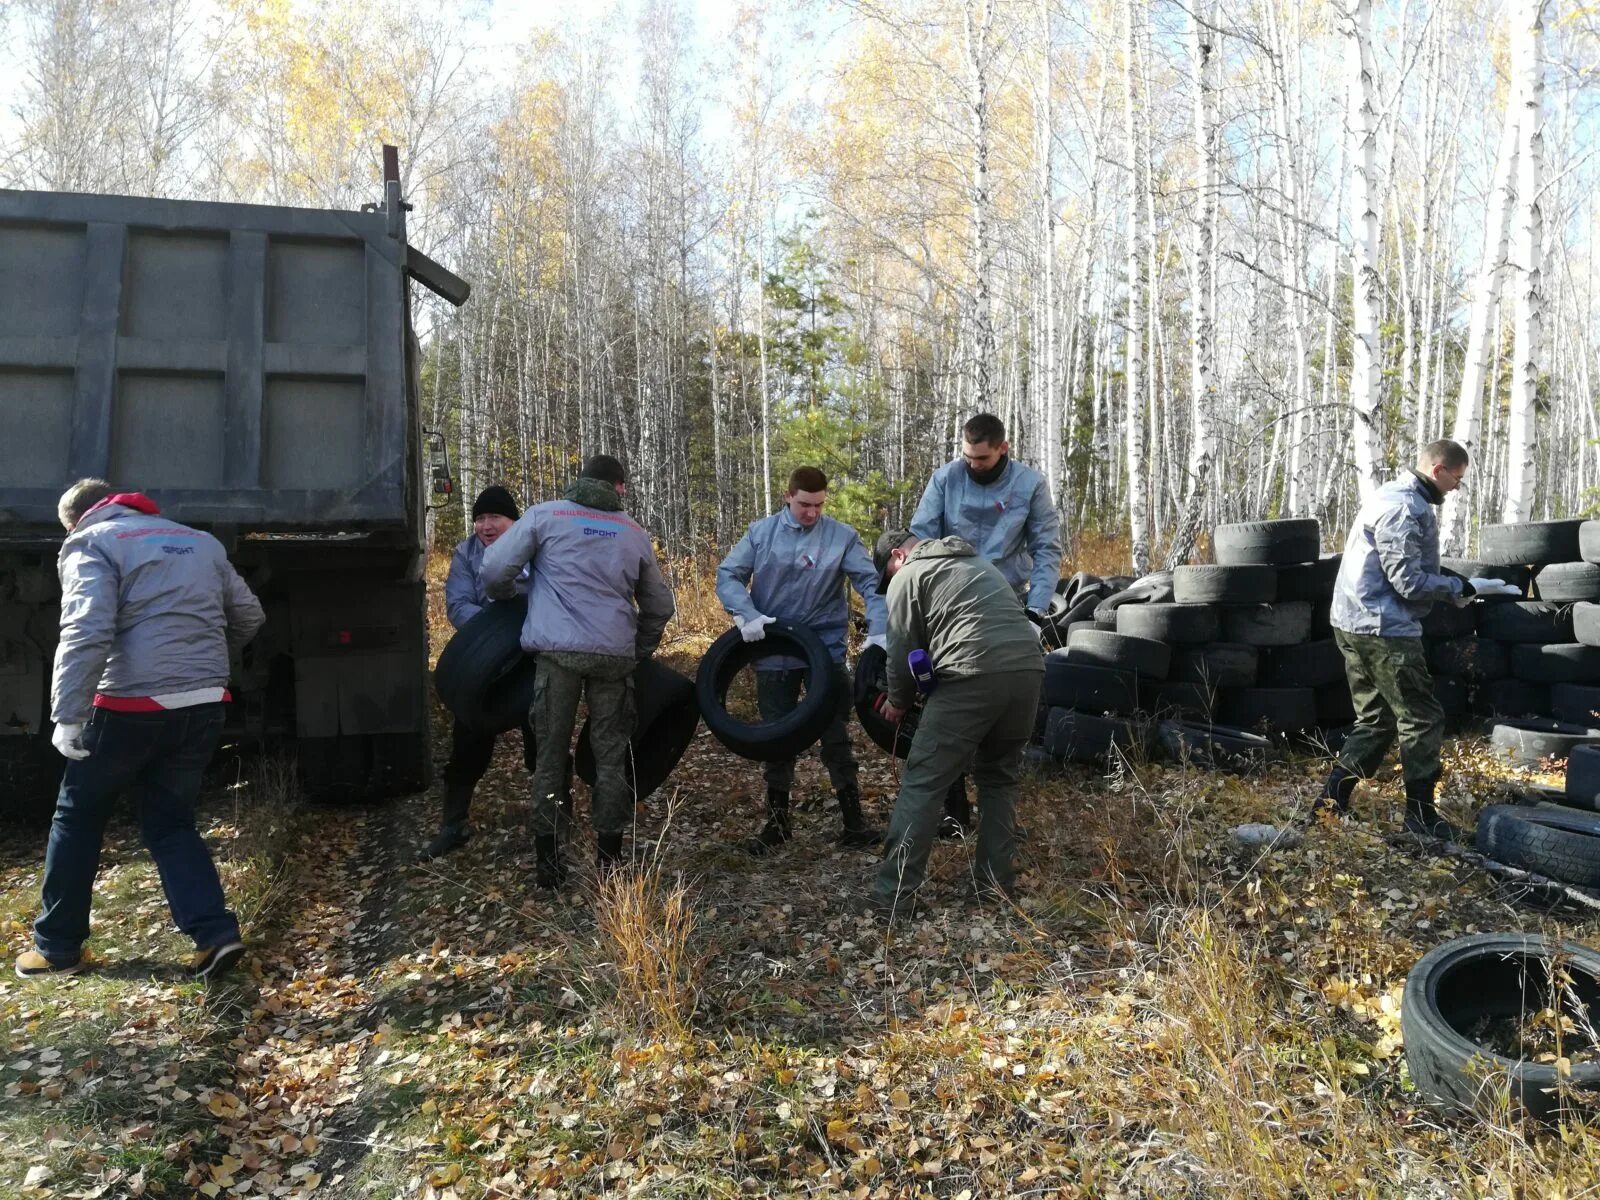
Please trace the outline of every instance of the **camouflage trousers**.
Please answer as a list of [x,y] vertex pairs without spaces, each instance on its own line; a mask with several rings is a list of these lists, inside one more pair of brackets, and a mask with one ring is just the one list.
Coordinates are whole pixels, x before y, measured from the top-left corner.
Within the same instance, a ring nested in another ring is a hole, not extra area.
[[1398,735],[1404,780],[1409,784],[1436,782],[1441,773],[1440,753],[1446,715],[1436,697],[1426,663],[1422,640],[1418,637],[1383,637],[1334,631],[1342,655],[1358,721],[1338,754],[1341,765],[1362,778],[1373,775]]
[[531,790],[533,832],[537,835],[558,834],[570,788],[572,738],[580,699],[587,698],[590,736],[596,771],[591,818],[596,834],[617,834],[626,831],[633,815],[634,797],[625,771],[636,717],[633,690],[634,658],[571,652],[541,652],[530,713],[538,749]]

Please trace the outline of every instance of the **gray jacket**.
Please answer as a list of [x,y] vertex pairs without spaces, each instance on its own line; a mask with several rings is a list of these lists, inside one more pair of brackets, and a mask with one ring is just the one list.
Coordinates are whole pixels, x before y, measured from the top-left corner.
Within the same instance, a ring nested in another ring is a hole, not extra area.
[[147,498],[129,493],[125,503],[106,503],[84,515],[62,545],[57,559],[61,590],[61,627],[52,680],[51,711],[56,723],[83,723],[89,717],[96,691],[110,698],[141,699],[227,685],[230,673],[229,652],[247,643],[266,620],[259,602],[231,565],[222,546],[213,536],[159,516]]
[[1461,595],[1462,581],[1440,574],[1436,488],[1410,472],[1378,489],[1359,509],[1344,548],[1331,611],[1331,625],[1348,633],[1394,637],[1421,637],[1421,622],[1436,602]]
[[[455,546],[445,584],[445,599],[447,616],[452,626],[458,629],[483,609],[491,601],[481,581],[481,566],[486,546],[476,534],[472,534]],[[517,594],[527,594],[529,587],[528,573],[525,569],[516,579],[514,589]]]
[[506,598],[515,593],[516,577],[524,564],[532,564],[528,616],[520,639],[525,652],[556,651],[648,658],[655,650],[675,609],[672,594],[661,574],[649,535],[621,510],[621,501],[609,483],[579,478],[562,499],[534,505],[482,555],[482,583],[490,598]]
[[716,592],[729,616],[750,619],[760,614],[785,619],[809,627],[821,636],[835,662],[844,662],[849,608],[845,581],[852,583],[865,602],[869,635],[883,634],[887,628],[887,607],[876,591],[876,571],[857,532],[849,526],[824,515],[809,529],[799,525],[787,507],[754,522],[718,567]]
[[913,516],[909,531],[924,540],[956,536],[968,542],[979,555],[994,563],[1011,586],[1024,594],[1026,607],[1047,610],[1060,574],[1062,551],[1059,519],[1045,480],[1038,471],[1012,460],[997,481],[986,486],[973,482],[962,458],[938,468],[931,478]]

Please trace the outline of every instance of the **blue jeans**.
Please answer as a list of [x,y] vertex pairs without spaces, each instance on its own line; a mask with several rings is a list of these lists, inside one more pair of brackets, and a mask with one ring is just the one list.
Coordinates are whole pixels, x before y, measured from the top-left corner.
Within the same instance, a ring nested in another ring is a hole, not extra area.
[[37,951],[57,964],[77,961],[90,932],[90,911],[105,829],[117,798],[126,790],[135,795],[142,839],[155,861],[172,916],[178,928],[203,949],[240,937],[237,917],[226,907],[220,881],[209,851],[195,828],[194,808],[204,770],[219,743],[223,724],[222,704],[216,703],[164,711],[129,713],[96,708],[85,729],[82,744],[91,751],[88,759],[67,761],[46,852],[42,911],[33,928]]

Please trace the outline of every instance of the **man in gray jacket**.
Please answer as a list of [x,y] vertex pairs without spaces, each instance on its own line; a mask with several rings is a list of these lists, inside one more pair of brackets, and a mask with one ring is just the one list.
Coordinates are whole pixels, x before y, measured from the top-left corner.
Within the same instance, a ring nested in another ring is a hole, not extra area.
[[[472,507],[472,533],[455,547],[445,584],[446,614],[453,628],[458,630],[491,603],[480,578],[484,551],[512,526],[520,514],[515,498],[504,486],[493,485],[482,490]],[[466,843],[472,835],[469,817],[472,794],[491,763],[496,735],[476,731],[455,720],[452,724],[451,754],[444,771],[445,790],[439,832],[418,857],[423,861],[434,859]],[[526,719],[522,731],[524,763],[531,775],[536,763],[536,740]],[[526,594],[528,581],[525,573],[517,578],[515,592]]]
[[[846,583],[853,584],[867,608],[868,645],[883,645],[888,612],[876,589],[876,573],[856,530],[823,514],[829,479],[818,467],[802,465],[791,473],[782,510],[754,522],[717,569],[717,595],[747,643],[763,640],[766,626],[779,617],[808,627],[819,634],[830,651],[839,701],[835,717],[821,738],[821,756],[839,803],[843,828],[839,842],[855,846],[877,845],[882,832],[867,823],[861,808],[857,767],[849,739],[848,720],[852,705],[852,687],[845,666],[849,606]],[[796,659],[775,656],[757,661],[757,701],[763,720],[776,720],[796,709],[805,673]],[[768,823],[746,846],[752,854],[763,855],[791,838],[789,806],[795,759],[764,764]]]
[[1008,893],[1014,881],[1015,809],[1022,752],[1033,732],[1044,665],[1036,636],[1009,581],[960,537],[920,541],[907,530],[884,532],[874,554],[889,612],[887,693],[880,710],[889,721],[900,721],[914,701],[917,688],[907,660],[913,650],[923,650],[930,657],[936,681],[924,701],[891,820],[887,856],[877,876],[869,906],[880,915],[892,917],[909,910],[923,881],[942,801],[954,779],[971,763],[978,796],[977,882],[981,891]]
[[1421,623],[1436,602],[1464,603],[1478,591],[1499,590],[1496,580],[1468,580],[1440,571],[1437,510],[1447,494],[1461,486],[1470,461],[1464,448],[1451,440],[1437,440],[1424,448],[1414,469],[1377,490],[1360,507],[1344,548],[1331,614],[1357,714],[1357,723],[1341,750],[1316,808],[1348,813],[1357,780],[1372,776],[1398,735],[1406,793],[1405,828],[1420,835],[1453,841],[1456,833],[1438,813],[1433,799],[1441,773],[1440,755],[1445,713],[1435,697],[1424,654]]
[[523,650],[540,655],[531,717],[539,749],[531,792],[539,887],[555,888],[565,880],[561,825],[570,787],[570,749],[578,704],[586,695],[596,774],[591,817],[596,835],[600,869],[606,872],[621,860],[623,838],[635,803],[625,772],[635,717],[631,680],[636,664],[654,653],[674,610],[673,597],[660,572],[649,535],[621,510],[626,478],[622,464],[607,454],[591,457],[563,498],[533,506],[483,555],[482,578],[489,597],[511,596],[523,564],[531,564],[530,610],[521,638]]
[[74,973],[84,967],[93,889],[105,828],[115,801],[124,790],[136,794],[141,835],[156,864],[174,922],[197,946],[192,972],[209,980],[228,970],[244,952],[237,917],[228,910],[212,857],[195,828],[194,808],[204,770],[220,740],[231,650],[242,647],[265,621],[261,606],[231,566],[222,545],[210,535],[161,517],[153,501],[139,493],[117,493],[104,481],[85,478],[64,492],[57,510],[68,535],[59,551],[61,625],[50,693],[55,745],[67,759],[46,853],[42,911],[34,926],[35,950],[20,955],[15,970],[24,977]]

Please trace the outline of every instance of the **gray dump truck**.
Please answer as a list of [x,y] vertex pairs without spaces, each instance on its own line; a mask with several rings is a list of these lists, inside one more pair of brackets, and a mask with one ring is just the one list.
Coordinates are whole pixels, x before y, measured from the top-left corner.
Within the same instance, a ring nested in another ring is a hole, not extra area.
[[410,279],[460,305],[468,285],[409,246],[395,152],[385,147],[383,201],[353,212],[0,189],[0,816],[49,802],[63,763],[52,747],[48,692],[58,624],[56,501],[67,483],[89,475],[150,494],[166,515],[217,535],[266,608],[268,623],[235,664],[230,724],[240,738],[293,750],[308,793],[374,798],[421,789],[430,775],[424,562],[426,509],[451,487],[442,438],[423,429],[419,399],[419,353],[411,326]]

